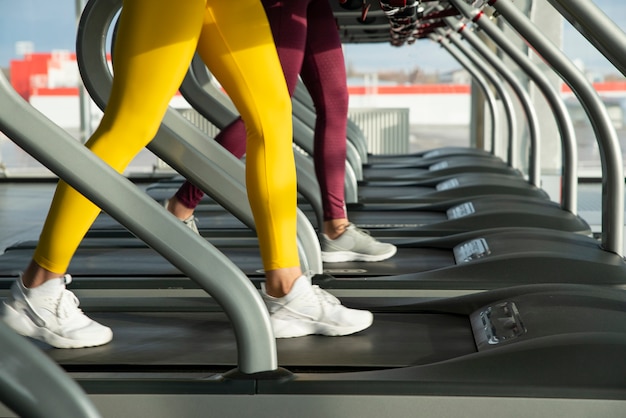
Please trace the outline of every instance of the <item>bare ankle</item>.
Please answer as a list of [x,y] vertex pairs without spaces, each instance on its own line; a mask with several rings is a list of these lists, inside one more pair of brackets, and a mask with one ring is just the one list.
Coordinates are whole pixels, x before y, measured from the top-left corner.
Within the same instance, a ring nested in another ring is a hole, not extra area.
[[347,218],[343,218],[341,219],[337,219],[326,221],[324,221],[323,229],[324,233],[328,238],[332,240],[336,239],[342,235],[346,230],[350,224]]
[[189,208],[183,204],[174,196],[168,200],[167,209],[168,211],[178,218],[182,220],[186,220],[195,213],[193,208]]
[[288,294],[291,290],[295,281],[303,274],[299,266],[297,267],[284,268],[266,271],[266,277],[265,290],[268,295],[279,298]]
[[23,285],[27,288],[34,288],[39,286],[43,284],[49,280],[58,278],[63,276],[64,273],[53,272],[44,268],[40,266],[35,262],[31,260],[31,262],[24,271],[21,278]]

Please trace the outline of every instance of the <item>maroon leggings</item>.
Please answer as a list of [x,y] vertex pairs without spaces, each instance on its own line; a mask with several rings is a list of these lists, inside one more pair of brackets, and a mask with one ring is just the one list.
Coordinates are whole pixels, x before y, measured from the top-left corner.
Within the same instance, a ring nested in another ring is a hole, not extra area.
[[[316,112],[316,122],[314,138],[314,159],[316,175],[320,185],[324,212],[324,220],[345,218],[344,187],[346,148],[346,132],[348,105],[348,96],[344,58],[340,40],[332,10],[328,0],[262,0],[271,27],[290,94],[292,96],[300,75],[313,100]],[[239,117],[219,133],[215,139],[239,159],[245,154],[245,125]],[[177,199],[188,208],[195,208],[203,197],[203,191],[186,181],[176,193]]]

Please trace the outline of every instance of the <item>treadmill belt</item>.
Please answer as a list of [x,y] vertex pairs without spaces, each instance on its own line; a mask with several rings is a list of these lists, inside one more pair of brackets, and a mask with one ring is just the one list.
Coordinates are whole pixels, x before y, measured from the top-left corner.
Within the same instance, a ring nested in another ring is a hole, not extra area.
[[[237,228],[240,229],[249,229],[247,226],[233,215],[227,212],[219,205],[202,205],[197,208],[194,214],[197,220],[198,226],[200,228],[229,229]],[[126,231],[126,228],[113,218],[103,212],[96,219],[90,228],[90,232],[95,231],[111,231],[111,233],[119,234],[120,231]]]
[[[370,229],[373,233],[377,229],[387,229],[396,228],[407,229],[420,227],[446,221],[448,218],[445,211],[395,211],[391,210],[365,211],[353,210],[349,215],[351,222],[363,229]],[[209,204],[203,204],[198,206],[194,214],[201,234],[207,236],[219,234],[219,229],[240,229],[250,230],[247,226],[234,216],[218,206]],[[100,214],[89,231],[88,236],[121,236],[125,235],[130,236],[130,232],[114,219],[105,214]],[[317,223],[313,211],[304,210],[303,212],[313,224]]]
[[[159,367],[200,368],[206,370],[212,368],[235,367],[237,352],[236,341],[229,321],[223,312],[144,312],[130,313],[92,312],[90,316],[113,329],[114,337],[112,342],[104,346],[80,349],[62,350],[51,348],[43,343],[36,342],[52,359],[68,370],[84,370],[95,365],[101,371],[127,368],[135,370]],[[295,369],[316,369],[351,368],[358,369],[400,367],[432,363],[477,352],[468,317],[464,315],[389,313],[375,313],[374,323],[371,327],[357,334],[341,337],[311,336],[277,340],[278,359],[280,366]]]
[[[84,239],[71,261],[68,271],[77,278],[90,276],[163,277],[182,276],[181,272],[158,253],[136,238],[108,238],[106,239]],[[324,271],[337,277],[348,276],[388,276],[414,273],[448,267],[455,263],[452,251],[448,249],[428,248],[400,248],[394,257],[380,262],[360,262],[324,263]],[[236,244],[216,246],[249,277],[263,277],[263,269],[258,247],[249,245],[249,240],[244,240],[245,245],[237,246],[236,240],[231,240]],[[32,256],[36,242],[25,242],[9,248],[2,255],[2,263],[0,263],[0,276],[16,276],[27,264]]]

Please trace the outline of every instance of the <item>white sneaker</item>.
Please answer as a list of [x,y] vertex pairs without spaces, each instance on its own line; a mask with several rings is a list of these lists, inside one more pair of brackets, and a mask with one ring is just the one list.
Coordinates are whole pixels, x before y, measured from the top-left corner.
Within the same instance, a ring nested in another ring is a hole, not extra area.
[[321,234],[322,261],[327,263],[356,261],[375,262],[386,260],[396,254],[397,250],[395,245],[388,243],[383,243],[370,236],[367,232],[350,223],[344,232],[337,238],[333,240],[324,234]]
[[71,275],[65,275],[57,279],[50,280],[38,287],[30,289],[24,287],[21,277],[16,280],[11,289],[11,295],[4,301],[2,315],[4,322],[19,334],[43,341],[56,348],[77,348],[97,346],[105,344],[112,340],[112,333],[111,329],[92,320],[84,314],[80,308],[78,299],[71,291],[67,290],[65,285],[71,283]]
[[373,315],[370,311],[352,309],[344,307],[337,298],[315,285],[311,285],[310,279],[302,275],[295,283],[289,294],[281,298],[277,298],[267,295],[264,284],[262,287],[262,296],[270,313],[270,318],[275,338],[289,338],[317,334],[328,336],[340,336],[352,334],[368,328],[373,323]]
[[197,225],[197,221],[194,215],[190,216],[184,220],[182,220],[183,224],[197,234],[200,235]]

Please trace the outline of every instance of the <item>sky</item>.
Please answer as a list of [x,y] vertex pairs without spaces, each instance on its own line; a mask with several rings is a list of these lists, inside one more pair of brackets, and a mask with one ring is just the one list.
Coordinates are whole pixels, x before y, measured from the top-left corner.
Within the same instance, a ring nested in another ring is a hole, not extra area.
[[[0,67],[7,67],[10,59],[19,58],[15,46],[17,42],[30,41],[34,44],[34,52],[48,52],[55,49],[74,50],[77,18],[76,14],[77,4],[83,0],[0,0]],[[411,70],[418,67],[424,72],[445,72],[456,69],[460,66],[451,58],[445,50],[429,40],[422,40],[414,44],[396,48],[387,44],[345,45],[346,61],[356,70],[364,72],[383,70]],[[614,72],[611,66],[578,32],[565,21],[563,50],[570,58],[584,62],[587,69],[602,73]],[[596,5],[601,8],[619,25],[626,29],[626,0],[593,0]]]

